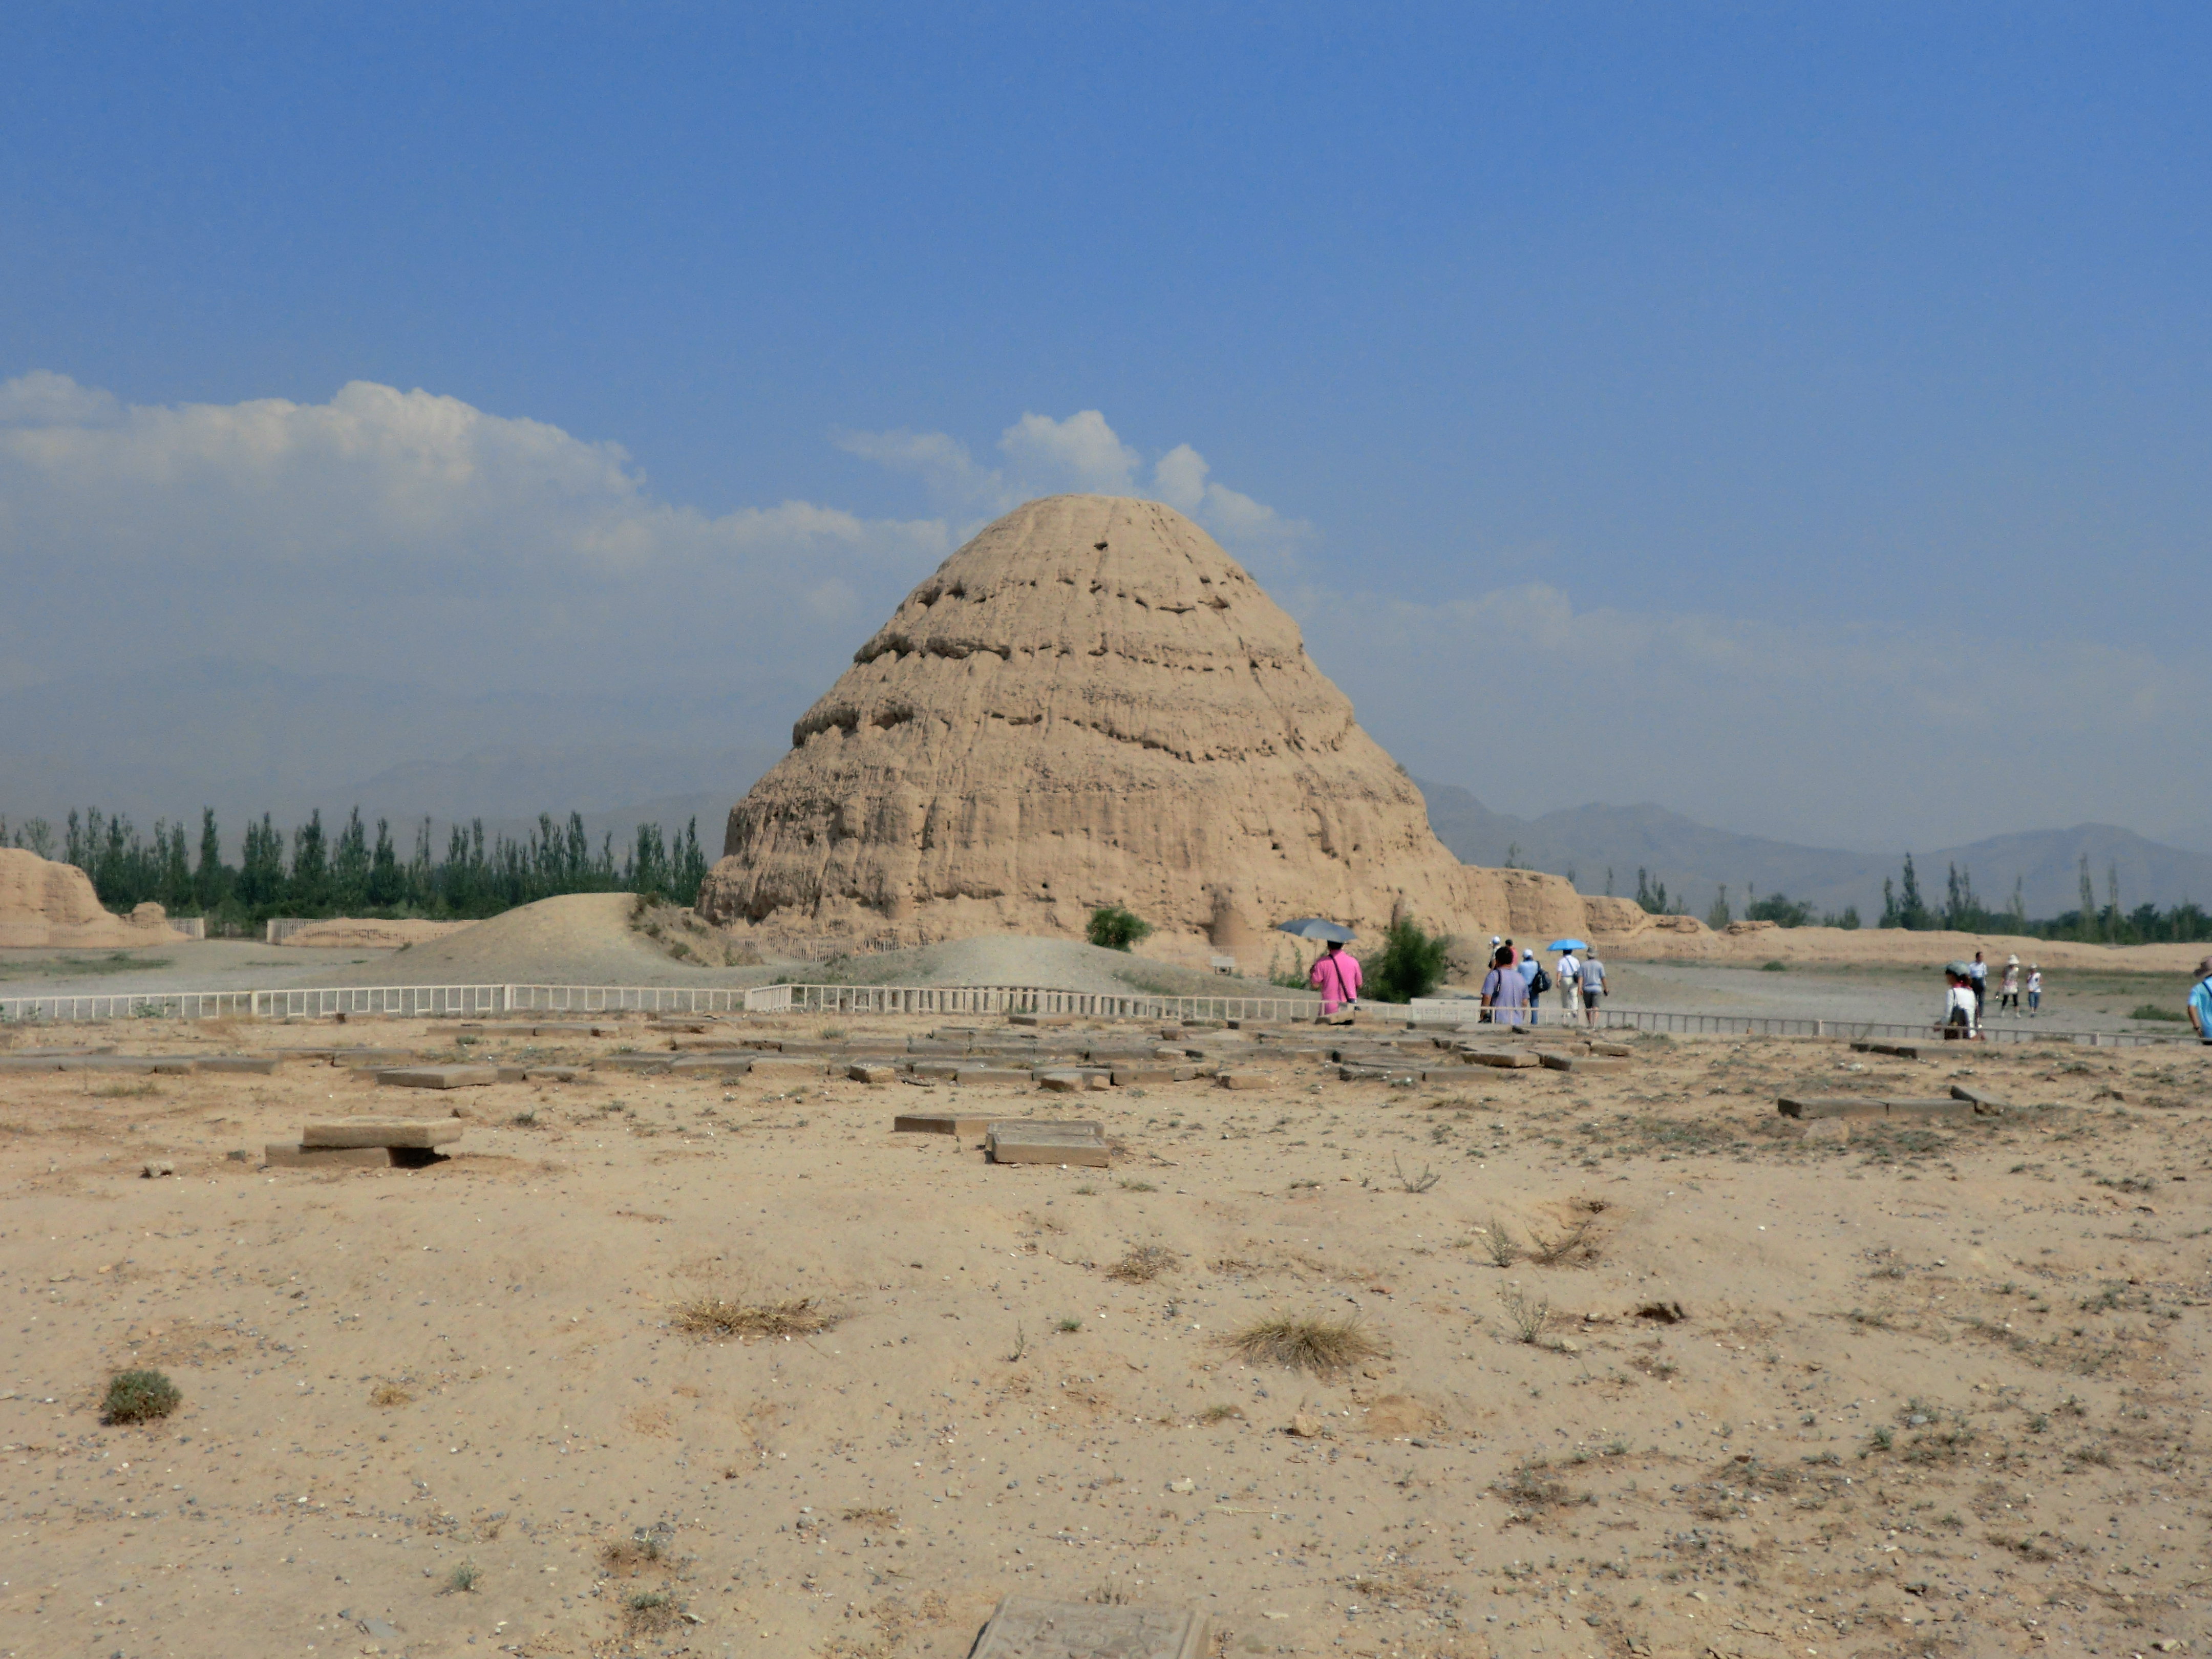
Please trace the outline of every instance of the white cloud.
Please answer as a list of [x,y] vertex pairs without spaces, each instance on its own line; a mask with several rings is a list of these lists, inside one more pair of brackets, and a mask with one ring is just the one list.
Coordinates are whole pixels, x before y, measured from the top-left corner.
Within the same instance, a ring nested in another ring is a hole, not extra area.
[[57,374],[0,382],[0,538],[14,592],[0,619],[0,681],[26,682],[75,669],[89,649],[134,661],[234,653],[292,667],[410,673],[470,688],[557,678],[570,688],[695,676],[819,675],[951,545],[942,520],[880,520],[799,501],[712,516],[655,498],[619,446],[580,440],[547,423],[492,415],[453,398],[356,381],[321,405],[269,399],[230,405],[125,406]]
[[[832,435],[840,447],[890,469],[921,478],[941,508],[956,516],[969,514],[961,534],[1038,495],[1072,491],[1127,495],[1145,495],[1137,480],[1143,457],[1116,434],[1100,411],[1090,409],[1059,420],[1030,411],[1002,432],[997,445],[1006,464],[997,468],[978,465],[964,444],[946,434],[900,429],[878,433],[842,431]],[[1183,442],[1158,457],[1153,466],[1150,495],[1192,516],[1240,556],[1287,556],[1313,534],[1310,526],[1284,518],[1249,495],[1210,481],[1208,465],[1194,447]]]

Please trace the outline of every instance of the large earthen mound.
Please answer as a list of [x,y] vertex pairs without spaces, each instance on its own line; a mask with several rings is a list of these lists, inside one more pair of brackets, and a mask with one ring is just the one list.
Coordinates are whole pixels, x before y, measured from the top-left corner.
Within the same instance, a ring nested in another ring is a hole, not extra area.
[[1062,495],[1029,503],[987,527],[915,590],[794,729],[793,750],[737,806],[698,907],[712,919],[849,948],[899,948],[991,932],[1077,935],[1095,907],[1124,904],[1175,939],[1266,959],[1274,921],[1317,913],[1376,937],[1397,911],[1461,934],[1580,928],[1581,901],[1559,878],[1463,867],[1432,835],[1420,792],[1357,723],[1351,703],[1306,656],[1297,626],[1201,529],[1166,506],[1112,496]]
[[178,934],[168,926],[159,905],[144,905],[130,919],[118,917],[102,908],[88,876],[76,866],[48,860],[26,849],[0,848],[0,947],[130,947],[176,940]]

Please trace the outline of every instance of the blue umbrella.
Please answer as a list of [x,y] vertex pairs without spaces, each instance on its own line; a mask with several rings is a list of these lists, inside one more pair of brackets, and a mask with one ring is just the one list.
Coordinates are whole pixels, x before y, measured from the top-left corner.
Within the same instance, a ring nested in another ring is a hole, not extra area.
[[1577,939],[1561,939],[1554,941],[1546,948],[1553,951],[1583,950],[1586,951],[1589,948],[1585,942]]
[[1356,936],[1352,930],[1324,919],[1310,917],[1279,924],[1277,929],[1309,940],[1334,941],[1340,944],[1351,942]]

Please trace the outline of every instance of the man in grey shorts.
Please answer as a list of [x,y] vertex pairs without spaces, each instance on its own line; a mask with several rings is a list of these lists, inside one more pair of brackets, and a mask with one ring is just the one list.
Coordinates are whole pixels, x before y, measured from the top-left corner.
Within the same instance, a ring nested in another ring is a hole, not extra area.
[[1593,1026],[1597,1024],[1600,1002],[1606,990],[1605,969],[1593,946],[1585,951],[1581,968],[1580,983],[1586,1024]]

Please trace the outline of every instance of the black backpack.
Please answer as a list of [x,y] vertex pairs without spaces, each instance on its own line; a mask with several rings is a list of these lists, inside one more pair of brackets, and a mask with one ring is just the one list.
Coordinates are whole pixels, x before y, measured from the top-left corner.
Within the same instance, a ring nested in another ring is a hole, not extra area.
[[1542,966],[1539,963],[1529,986],[1532,994],[1541,994],[1549,992],[1553,988],[1553,981]]

